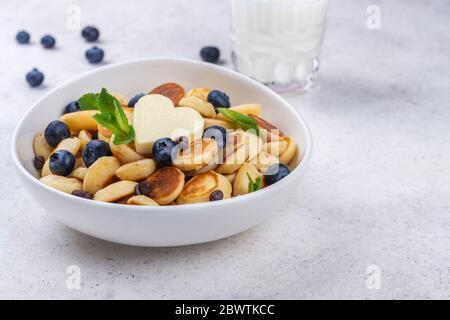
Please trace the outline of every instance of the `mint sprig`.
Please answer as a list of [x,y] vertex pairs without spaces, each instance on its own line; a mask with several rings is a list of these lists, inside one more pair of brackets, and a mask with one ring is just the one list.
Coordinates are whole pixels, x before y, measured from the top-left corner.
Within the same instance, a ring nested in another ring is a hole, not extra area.
[[255,119],[252,118],[239,112],[225,108],[217,108],[217,111],[221,114],[226,118],[245,130],[254,130],[257,136],[258,134],[259,137],[259,128]]
[[128,122],[128,120],[118,100],[113,96],[103,87],[100,93],[88,93],[82,96],[78,101],[80,110],[99,110],[99,112],[93,116],[96,121],[106,128],[110,130],[114,135],[113,143],[117,145],[122,144],[127,144],[133,141],[135,137],[135,132],[133,127]]
[[261,177],[257,177],[254,182],[248,172],[247,175],[247,176],[249,180],[248,188],[248,192],[250,193],[262,189],[262,179]]
[[97,101],[99,94],[91,93],[87,93],[77,100],[80,110],[98,110],[98,106]]

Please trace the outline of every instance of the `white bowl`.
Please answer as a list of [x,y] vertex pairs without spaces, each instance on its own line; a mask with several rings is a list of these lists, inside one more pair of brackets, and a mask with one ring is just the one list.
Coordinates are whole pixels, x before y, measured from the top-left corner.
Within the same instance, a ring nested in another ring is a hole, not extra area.
[[[179,59],[155,58],[110,65],[93,71],[69,81],[48,93],[33,105],[18,124],[13,137],[12,155],[22,183],[44,209],[62,223],[74,229],[98,238],[123,244],[142,246],[176,246],[200,243],[219,239],[241,232],[261,222],[276,212],[279,207],[289,201],[297,188],[311,154],[312,142],[310,133],[304,121],[294,109],[281,97],[264,86],[240,74],[212,64]],[[222,201],[189,205],[153,207],[120,205],[87,200],[57,191],[39,182],[37,178],[37,173],[32,164],[33,154],[32,141],[35,134],[42,131],[51,120],[58,119],[65,105],[87,92],[98,92],[103,86],[111,92],[121,93],[130,97],[139,92],[147,92],[152,88],[164,82],[176,82],[188,89],[195,87],[217,88],[229,94],[233,105],[252,102],[262,103],[263,109],[263,116],[293,138],[300,150],[300,155],[295,158],[294,171],[280,182],[254,193]]]

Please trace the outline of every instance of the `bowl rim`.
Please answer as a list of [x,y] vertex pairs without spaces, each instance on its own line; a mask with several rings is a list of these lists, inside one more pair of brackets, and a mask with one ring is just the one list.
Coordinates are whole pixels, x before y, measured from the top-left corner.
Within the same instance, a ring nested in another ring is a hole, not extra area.
[[[244,201],[251,201],[267,195],[272,192],[282,189],[284,185],[297,178],[302,172],[309,162],[312,154],[313,144],[311,133],[309,128],[306,122],[300,114],[281,96],[262,84],[246,76],[228,68],[200,61],[182,58],[162,57],[153,57],[149,58],[134,59],[115,63],[86,72],[76,76],[64,82],[51,90],[38,99],[25,113],[21,118],[14,131],[11,146],[11,151],[14,164],[22,176],[33,184],[55,195],[74,202],[84,205],[101,208],[110,208],[119,209],[127,211],[144,211],[148,212],[171,211],[177,212],[184,209],[198,209],[206,207],[210,208],[218,206],[224,206],[237,204]],[[90,75],[104,72],[105,70],[117,68],[132,64],[146,63],[148,62],[164,62],[185,63],[205,66],[217,72],[249,82],[260,89],[271,95],[281,104],[295,115],[297,123],[301,123],[305,130],[305,144],[306,148],[304,148],[301,162],[292,170],[290,174],[277,183],[252,193],[218,201],[179,205],[161,206],[142,206],[103,202],[90,200],[68,194],[50,187],[38,181],[39,180],[26,170],[19,158],[17,149],[18,135],[30,113],[45,99],[56,92],[65,88],[81,79]]]

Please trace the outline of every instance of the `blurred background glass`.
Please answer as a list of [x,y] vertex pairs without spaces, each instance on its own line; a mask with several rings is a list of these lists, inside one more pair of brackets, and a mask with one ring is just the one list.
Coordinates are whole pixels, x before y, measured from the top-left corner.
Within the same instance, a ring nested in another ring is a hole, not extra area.
[[230,0],[231,8],[231,35],[233,50],[233,62],[237,70],[267,85],[276,91],[282,93],[293,93],[307,91],[314,84],[319,66],[319,57],[326,26],[326,16],[328,5],[328,0]]

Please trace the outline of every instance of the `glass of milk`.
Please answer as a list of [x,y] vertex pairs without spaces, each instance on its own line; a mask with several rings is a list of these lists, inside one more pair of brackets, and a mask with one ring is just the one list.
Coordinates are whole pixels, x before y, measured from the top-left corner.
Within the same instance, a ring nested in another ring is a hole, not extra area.
[[313,86],[319,66],[319,57],[326,26],[326,16],[328,4],[328,0],[231,0],[231,36],[233,47],[233,61],[237,70],[267,85],[279,93],[292,93],[305,91]]

